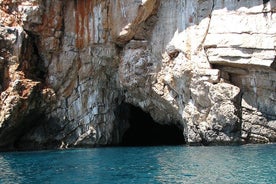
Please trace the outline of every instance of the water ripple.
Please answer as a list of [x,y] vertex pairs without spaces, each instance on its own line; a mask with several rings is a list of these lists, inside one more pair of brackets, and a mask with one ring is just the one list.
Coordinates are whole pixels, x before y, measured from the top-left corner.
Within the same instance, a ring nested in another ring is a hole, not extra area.
[[0,153],[0,183],[57,183],[61,184],[66,183],[135,183],[198,183],[232,183],[276,183],[276,145],[250,145],[246,146],[208,147],[165,146],[157,147],[138,147],[79,149],[72,150],[58,151],[24,152],[6,153]]

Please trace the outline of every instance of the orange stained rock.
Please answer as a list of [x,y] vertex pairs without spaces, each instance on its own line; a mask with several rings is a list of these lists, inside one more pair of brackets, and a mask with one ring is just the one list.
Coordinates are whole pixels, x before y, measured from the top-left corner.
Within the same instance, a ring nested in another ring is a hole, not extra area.
[[4,1],[0,3],[0,23],[6,26],[14,27],[22,24],[21,18],[21,14],[20,13],[15,11],[11,12],[10,8],[10,4],[8,3],[13,3],[8,1]]
[[[75,27],[76,39],[75,43],[76,47],[80,49],[86,46],[93,41],[99,41],[97,40],[93,40],[93,36],[91,36],[96,34],[96,31],[97,27],[95,20],[96,18],[93,11],[96,6],[101,3],[103,3],[106,1],[98,0],[74,0],[75,16]],[[106,17],[100,17],[103,19]],[[103,10],[101,10],[102,14]],[[103,34],[105,33],[100,33]]]
[[76,14],[75,20],[75,24],[76,40],[76,47],[79,48],[83,48],[84,46],[90,42],[89,20],[89,16],[93,11],[93,6],[95,2],[94,0],[75,0],[75,10]]
[[43,19],[42,24],[38,26],[38,32],[45,37],[50,37],[54,35],[54,31],[60,31],[62,28],[62,24],[63,22],[62,17],[60,14],[62,10],[62,2],[60,1],[55,1],[55,3],[51,3],[48,12],[44,13],[42,19]]

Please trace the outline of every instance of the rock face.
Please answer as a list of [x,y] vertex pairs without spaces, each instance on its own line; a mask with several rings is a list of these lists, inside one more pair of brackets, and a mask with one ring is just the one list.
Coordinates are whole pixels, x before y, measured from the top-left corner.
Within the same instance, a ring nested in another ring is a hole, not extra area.
[[156,0],[76,0],[72,1],[52,0],[13,1],[9,0],[1,0],[0,5],[1,22],[0,33],[0,90],[1,94],[0,111],[0,149],[24,149],[61,148],[83,146],[120,145],[124,135],[131,125],[130,120],[135,113],[130,110],[137,108],[149,114],[155,122],[161,125],[174,125],[182,131],[185,143],[191,145],[209,145],[243,143],[267,143],[276,141],[276,0],[271,0],[265,4],[260,0],[193,0],[189,1],[179,0],[166,1]]

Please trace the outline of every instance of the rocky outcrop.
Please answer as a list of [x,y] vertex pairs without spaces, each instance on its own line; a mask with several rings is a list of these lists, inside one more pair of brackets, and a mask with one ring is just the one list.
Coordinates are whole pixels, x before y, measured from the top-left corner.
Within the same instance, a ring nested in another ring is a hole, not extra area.
[[130,1],[126,0],[117,1],[85,0],[63,1],[46,0],[21,1],[2,0],[0,4],[1,23],[0,32],[0,72],[1,91],[0,116],[0,148],[9,149],[46,148],[50,147],[61,148],[83,146],[118,145],[131,125],[129,116],[134,114],[129,108],[135,106],[148,113],[156,123],[163,125],[174,125],[182,131],[185,142],[190,145],[208,145],[246,143],[260,143],[276,142],[276,70],[275,66],[276,26],[275,8],[276,2],[272,0],[265,4],[258,0],[229,1],[225,0],[186,1],[182,0],[167,1],[151,0]]

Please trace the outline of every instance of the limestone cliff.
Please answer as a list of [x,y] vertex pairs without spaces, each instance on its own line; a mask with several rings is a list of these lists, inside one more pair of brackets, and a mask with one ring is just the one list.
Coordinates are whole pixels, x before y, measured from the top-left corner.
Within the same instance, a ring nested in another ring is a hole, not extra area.
[[[177,127],[183,135],[182,140],[189,145],[210,145],[240,143],[267,143],[276,141],[276,0],[271,0],[264,4],[263,0],[98,0],[16,0],[0,0],[1,23],[0,30],[0,90],[1,94],[0,111],[0,149],[61,148],[83,146],[120,145],[131,127],[139,109],[160,125]],[[170,139],[163,130],[162,136]],[[138,134],[143,134],[142,128]]]

